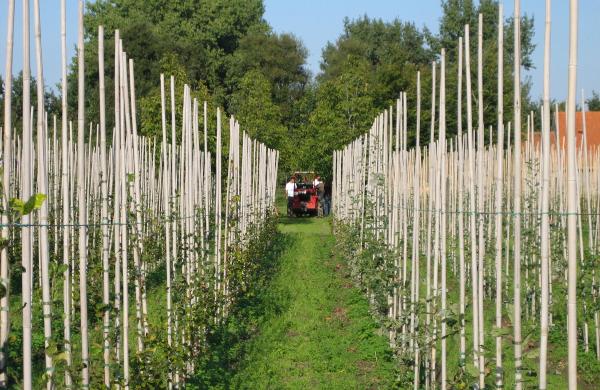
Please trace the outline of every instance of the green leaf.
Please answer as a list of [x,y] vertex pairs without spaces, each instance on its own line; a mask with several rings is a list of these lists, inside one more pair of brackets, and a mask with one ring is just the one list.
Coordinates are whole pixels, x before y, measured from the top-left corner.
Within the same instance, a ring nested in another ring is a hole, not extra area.
[[20,215],[23,215],[24,207],[25,203],[20,199],[16,198],[14,198],[9,201],[9,208]]
[[65,363],[68,359],[68,353],[66,352],[62,352],[53,356],[53,359],[56,361],[65,361]]
[[52,343],[51,345],[50,343],[46,349],[46,353],[48,356],[52,356],[56,354],[58,351],[58,349],[55,343]]
[[494,337],[504,337],[509,335],[513,332],[512,331],[510,328],[506,327],[498,328],[494,327],[491,332],[491,335]]
[[539,358],[539,352],[540,354],[539,348],[534,348],[524,353],[523,357],[526,359],[535,359]]
[[57,272],[60,274],[62,274],[68,270],[69,268],[70,267],[66,264],[60,264],[57,268]]
[[533,333],[529,333],[522,341],[521,344],[525,349],[529,343],[530,343],[533,338]]
[[466,366],[466,372],[472,377],[478,377],[479,375],[479,370],[474,364],[470,363],[469,362]]
[[24,205],[22,215],[27,215],[34,211],[35,210],[40,209],[47,197],[45,194],[33,194],[29,199]]

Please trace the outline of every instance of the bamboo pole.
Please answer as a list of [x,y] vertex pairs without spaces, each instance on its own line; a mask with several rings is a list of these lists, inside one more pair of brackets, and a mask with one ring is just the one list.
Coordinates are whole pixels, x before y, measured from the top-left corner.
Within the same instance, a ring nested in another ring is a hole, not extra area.
[[[29,215],[25,215],[20,219],[25,227],[21,228],[22,276],[22,308],[23,346],[23,389],[28,390],[32,388],[32,288],[31,278],[33,274],[31,256],[32,258],[32,240]],[[30,108],[30,85],[31,81],[30,68],[30,45],[29,0],[22,1],[23,22],[23,102],[22,111],[23,117],[21,169],[21,196],[27,200],[32,194],[31,183],[32,170],[31,161],[31,152],[32,142]]]
[[466,287],[464,237],[464,216],[463,212],[464,202],[464,174],[463,170],[464,160],[464,151],[462,107],[462,88],[463,66],[463,38],[459,36],[458,47],[458,77],[457,100],[457,123],[458,163],[458,192],[457,207],[459,243],[459,279],[460,283],[459,290],[459,315],[460,337],[460,346],[459,365],[463,371],[466,361],[466,338],[465,315],[465,293]]
[[[121,141],[120,135],[122,126],[121,119],[120,78],[121,66],[121,43],[119,30],[115,30],[114,45],[115,45],[114,60],[114,116],[115,126],[113,134],[113,157],[114,161],[113,178],[113,187],[111,192],[114,193],[113,206],[113,221],[119,221],[121,194],[119,187],[120,181],[120,161],[118,158]],[[114,274],[115,315],[114,326],[116,335],[114,346],[115,362],[120,365],[121,357],[121,334],[122,334],[120,313],[121,309],[121,256],[119,256],[121,241],[120,227],[117,223],[112,225],[115,257]]]
[[[496,288],[496,317],[495,326],[499,331],[502,327],[502,259],[503,229],[502,225],[503,219],[503,195],[504,191],[503,187],[504,133],[504,106],[503,102],[504,98],[504,80],[503,76],[504,62],[503,54],[504,50],[504,26],[503,5],[501,2],[498,8],[498,48],[497,61],[498,65],[497,94],[498,103],[497,110],[497,141],[496,150],[497,158],[496,165],[495,211],[496,251],[495,266]],[[503,385],[502,350],[502,336],[500,333],[496,338],[496,386],[500,389]],[[490,146],[492,141],[490,136]]]
[[[484,148],[484,129],[483,106],[483,16],[480,12],[478,20],[478,50],[477,59],[478,69],[477,73],[478,85],[478,134],[477,171],[478,182],[477,189],[477,211],[481,212],[484,211],[484,177],[483,170]],[[485,332],[484,315],[484,259],[485,249],[484,226],[484,214],[479,214],[477,219],[479,227],[478,236],[478,262],[477,266],[478,276],[477,275],[478,303],[477,317],[478,325],[478,336],[479,380],[480,389],[485,387],[485,373],[484,336]],[[473,288],[476,288],[474,283]]]
[[416,152],[415,163],[415,172],[413,182],[413,190],[414,192],[413,205],[415,212],[414,217],[413,240],[412,250],[413,250],[411,270],[412,270],[411,296],[412,300],[411,311],[411,339],[414,344],[414,379],[413,386],[415,390],[419,388],[420,377],[419,348],[416,332],[418,328],[418,317],[416,312],[419,299],[419,255],[420,257],[419,244],[420,212],[418,212],[420,205],[420,162],[421,158],[420,147],[420,126],[421,104],[421,81],[420,72],[417,72],[417,82],[416,129],[415,148]]
[[84,165],[85,160],[84,149],[85,114],[84,75],[84,38],[83,21],[84,7],[83,0],[79,0],[79,22],[78,45],[78,118],[77,149],[77,189],[78,211],[78,229],[79,233],[78,242],[79,270],[79,281],[81,333],[82,387],[89,387],[89,353],[87,299],[87,213],[84,180],[85,176]]
[[441,311],[442,315],[441,322],[441,389],[445,390],[447,385],[447,348],[446,344],[447,332],[446,327],[447,317],[447,288],[446,281],[447,277],[446,248],[446,233],[447,229],[446,222],[446,163],[445,159],[446,155],[446,89],[445,75],[446,71],[445,66],[445,48],[441,52],[440,77],[440,111],[439,140],[440,146],[439,150],[440,158],[440,168],[439,172],[440,178],[440,206],[441,244],[440,252],[441,270]]
[[[475,178],[475,168],[473,138],[472,105],[470,58],[470,37],[469,26],[465,25],[465,40],[464,38],[465,49],[466,95],[467,99],[466,105],[467,109],[467,133],[468,155],[469,201],[469,210],[475,210],[475,188],[474,184]],[[481,374],[483,367],[479,367],[480,361],[479,356],[480,352],[479,337],[479,311],[478,285],[477,258],[477,242],[474,237],[476,236],[475,214],[471,212],[469,217],[471,250],[471,275],[472,297],[473,356],[475,366]]]
[[513,287],[514,297],[514,321],[513,328],[515,371],[515,389],[522,390],[522,363],[521,310],[521,198],[521,113],[521,80],[520,76],[521,68],[521,47],[520,24],[520,0],[515,0],[514,5],[514,82],[513,87],[514,91],[513,102],[514,138],[513,155],[514,159],[513,174],[514,183],[513,188],[513,221],[514,241],[513,245],[514,263]]
[[[70,214],[69,167],[69,157],[68,153],[69,147],[68,133],[67,82],[67,62],[66,39],[66,0],[61,0],[61,93],[62,122],[61,127],[61,160],[62,164],[61,175],[62,224],[70,224],[71,219]],[[71,280],[70,253],[71,239],[70,235],[71,231],[70,227],[65,227],[63,234],[63,290],[63,328],[65,360],[67,368],[65,371],[65,387],[70,389],[72,382],[70,371],[72,363],[71,326]]]
[[128,217],[128,181],[129,183],[127,157],[129,150],[130,135],[131,128],[128,93],[127,60],[126,53],[122,51],[120,65],[120,90],[121,95],[120,99],[121,107],[121,122],[125,125],[121,127],[121,146],[118,158],[120,161],[120,189],[121,193],[120,214],[119,222],[121,235],[122,277],[122,338],[123,360],[123,374],[124,388],[129,389],[130,371],[130,365],[129,356],[130,352],[129,343],[129,262],[128,253],[129,255]]
[[540,236],[541,246],[541,296],[540,319],[540,328],[539,389],[544,390],[547,388],[547,354],[549,311],[549,273],[550,251],[549,196],[550,186],[550,75],[550,44],[551,22],[551,0],[546,0],[545,42],[544,49],[543,111],[542,124],[542,170],[543,174],[542,178],[541,211],[541,232]]
[[[168,160],[169,152],[166,133],[166,109],[165,86],[164,76],[162,73],[160,78],[161,86],[161,106],[162,140],[162,153],[163,169],[162,173],[163,193],[163,207],[165,215],[165,260],[166,278],[167,320],[167,343],[170,348],[172,345],[173,334],[172,325],[172,286],[171,263],[170,236],[170,191],[169,168],[169,164]],[[168,379],[168,387],[172,389],[173,376],[172,371],[172,367],[169,366]]]
[[[13,54],[14,22],[15,4],[14,0],[8,0],[6,52],[4,90],[4,107],[3,140],[2,158],[3,162],[2,179],[2,208],[7,209],[10,196],[11,176],[11,162],[13,158],[11,149],[12,139],[12,72]],[[10,288],[8,248],[4,247],[0,249],[0,280],[5,292],[0,299],[0,387],[3,388],[7,386],[7,349],[8,338],[10,330],[9,305]],[[2,225],[1,234],[2,240],[9,240],[9,230],[7,225],[9,221],[6,213],[2,213],[1,220]]]
[[[49,263],[48,225],[48,202],[43,202],[40,208],[38,221],[39,225],[38,252],[40,260],[40,276],[42,280],[42,309],[43,315],[45,347],[46,351],[45,356],[45,369],[47,377],[47,381],[46,385],[47,389],[53,389],[53,367],[52,356],[48,349],[52,335],[52,304],[50,286]],[[41,25],[39,7],[39,0],[34,0],[34,27],[36,52],[37,88],[37,171],[38,185],[37,192],[48,195],[47,147],[47,136],[45,132],[44,117],[45,119],[44,104],[44,86],[42,52],[41,31]]]
[[569,7],[569,57],[568,80],[567,115],[567,171],[568,177],[567,184],[567,235],[568,273],[567,283],[568,287],[567,296],[568,328],[568,381],[570,389],[575,389],[577,385],[577,308],[576,304],[577,262],[576,244],[577,238],[577,186],[575,177],[576,173],[576,152],[575,115],[576,99],[577,61],[578,17],[578,0],[570,0]]
[[110,387],[110,278],[110,248],[108,222],[108,183],[106,147],[105,79],[104,70],[104,30],[103,26],[98,26],[98,53],[99,75],[99,92],[100,114],[100,171],[101,201],[100,220],[102,224],[102,255],[103,283],[103,303],[104,307],[103,320],[103,349],[104,369],[104,387]]

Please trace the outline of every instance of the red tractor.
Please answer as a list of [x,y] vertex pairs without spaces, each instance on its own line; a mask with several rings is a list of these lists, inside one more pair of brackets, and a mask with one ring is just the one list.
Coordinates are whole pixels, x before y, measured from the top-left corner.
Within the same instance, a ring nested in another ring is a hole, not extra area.
[[296,178],[296,187],[292,204],[292,208],[291,212],[296,216],[309,215],[315,216],[318,215],[320,206],[316,187],[314,185],[314,181],[316,176],[314,172],[296,172],[292,175]]

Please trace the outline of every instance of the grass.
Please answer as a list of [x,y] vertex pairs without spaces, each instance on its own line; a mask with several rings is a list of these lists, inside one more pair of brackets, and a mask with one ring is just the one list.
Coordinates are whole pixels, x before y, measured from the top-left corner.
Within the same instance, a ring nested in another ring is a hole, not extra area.
[[332,253],[334,240],[328,219],[281,217],[279,229],[286,242],[286,247],[279,257],[278,273],[273,276],[264,304],[272,309],[267,312],[254,337],[247,341],[246,353],[230,383],[233,388],[306,388],[317,389],[388,388],[392,386],[395,378],[395,363],[385,338],[378,334],[378,327],[370,315],[367,302],[362,293],[351,284],[344,262]]

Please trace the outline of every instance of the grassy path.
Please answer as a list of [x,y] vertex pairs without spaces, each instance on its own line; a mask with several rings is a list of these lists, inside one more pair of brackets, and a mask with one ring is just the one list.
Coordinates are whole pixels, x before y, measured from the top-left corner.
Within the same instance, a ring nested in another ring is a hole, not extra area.
[[235,388],[269,389],[294,388],[360,389],[371,388],[389,388],[394,378],[394,367],[385,337],[377,335],[377,326],[369,315],[367,303],[360,291],[352,286],[343,263],[333,255],[334,240],[328,219],[282,217],[279,226],[287,245],[281,254],[277,274],[273,276],[265,303],[270,309],[262,320],[254,337],[249,340],[243,360],[231,383]]

